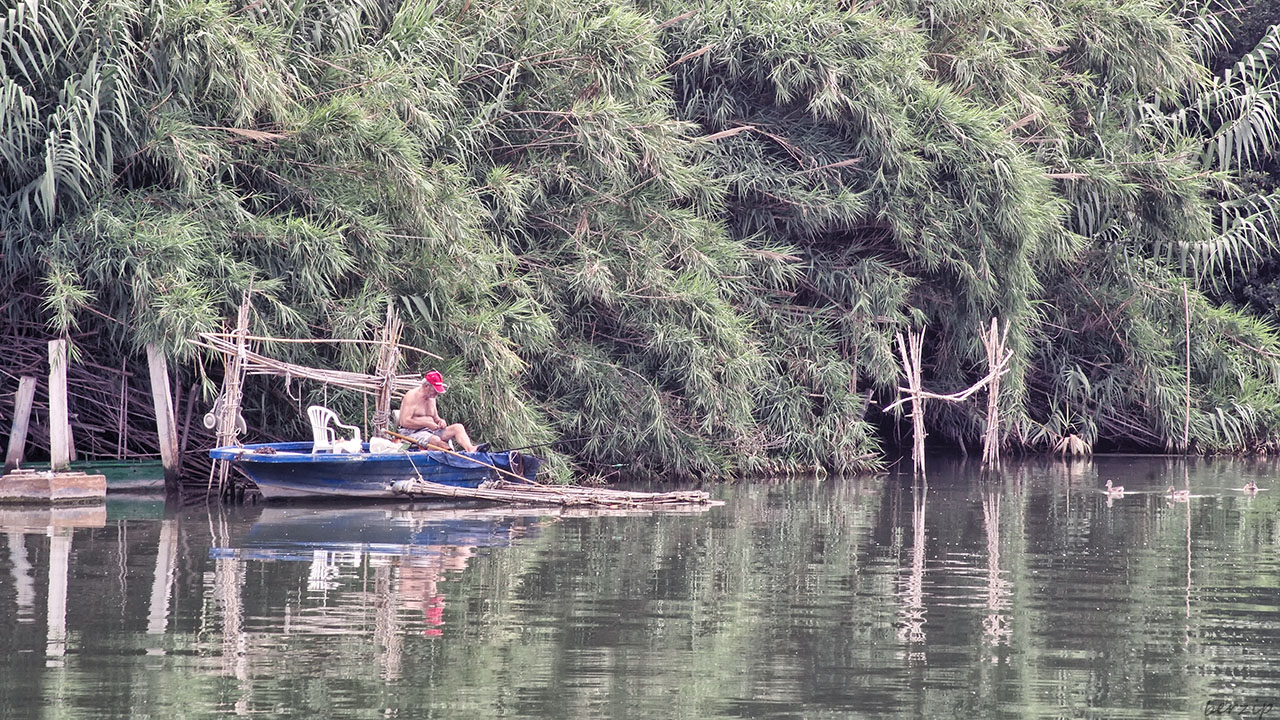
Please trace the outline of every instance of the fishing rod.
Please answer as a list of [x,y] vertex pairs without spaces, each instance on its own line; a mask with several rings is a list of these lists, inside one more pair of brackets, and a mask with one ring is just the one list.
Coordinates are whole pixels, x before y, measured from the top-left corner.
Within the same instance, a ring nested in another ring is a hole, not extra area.
[[[576,438],[559,440],[547,443],[534,444],[521,447],[508,449],[500,452],[508,452],[525,450],[544,447],[552,447],[557,445],[587,440],[597,436],[586,436]],[[614,435],[610,435],[606,437],[611,437]]]

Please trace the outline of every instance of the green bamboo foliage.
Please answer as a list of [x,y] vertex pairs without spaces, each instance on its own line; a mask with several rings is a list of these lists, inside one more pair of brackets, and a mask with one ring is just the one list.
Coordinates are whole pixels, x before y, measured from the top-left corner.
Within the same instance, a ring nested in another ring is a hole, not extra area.
[[[10,328],[37,319],[47,332],[87,331],[84,350],[110,361],[161,341],[191,377],[202,365],[184,340],[221,325],[251,289],[258,332],[297,337],[373,337],[390,302],[408,319],[407,342],[437,355],[412,361],[450,376],[445,416],[468,423],[476,435],[514,446],[568,439],[553,466],[604,477],[627,471],[688,476],[809,468],[844,471],[876,466],[899,379],[892,339],[901,330],[926,328],[929,388],[956,391],[987,372],[979,332],[994,315],[1009,325],[1014,360],[1003,397],[1009,442],[1048,448],[1072,434],[1092,442],[1182,447],[1186,411],[1184,327],[1192,325],[1191,443],[1198,449],[1245,448],[1272,438],[1276,430],[1272,329],[1212,305],[1195,288],[1271,252],[1275,202],[1243,192],[1234,171],[1275,147],[1269,71],[1274,41],[1265,42],[1231,77],[1205,85],[1197,59],[1222,37],[1211,5],[1187,4],[1171,11],[1143,2],[886,2],[867,8],[818,0],[698,3],[537,0],[514,5],[470,0],[257,0],[23,0],[0,15],[0,200]],[[262,386],[257,422],[287,427],[312,396],[353,417],[365,412],[360,398]],[[980,407],[935,404],[928,421],[936,436],[964,443],[982,435]],[[367,348],[278,346],[265,350],[294,362],[372,369]]]
[[[891,337],[906,326],[925,325],[932,331],[934,383],[956,390],[985,373],[977,330],[995,314],[1012,323],[1011,344],[1017,358],[1008,386],[1013,407],[1020,404],[1036,318],[1035,306],[1043,264],[1068,256],[1077,242],[1058,220],[1064,209],[1042,169],[1013,141],[999,117],[930,77],[928,36],[912,30],[911,18],[874,11],[848,11],[829,3],[767,4],[726,2],[706,7],[667,30],[670,56],[687,59],[671,69],[681,113],[700,124],[707,137],[707,160],[730,187],[730,227],[747,243],[784,243],[794,251],[800,276],[773,289],[770,302],[748,299],[744,304],[761,325],[775,371],[792,389],[764,400],[765,424],[791,428],[812,427],[815,432],[791,434],[792,452],[825,453],[865,431],[869,410],[864,388],[889,398],[898,382]],[[970,420],[945,409],[952,437],[972,436]],[[969,65],[950,68],[964,76],[990,73]],[[838,453],[837,467],[857,466],[849,453]],[[1010,64],[1006,81],[1013,84],[1021,72]],[[663,3],[660,13],[676,15],[678,6]],[[1032,100],[1027,112],[1054,99]]]

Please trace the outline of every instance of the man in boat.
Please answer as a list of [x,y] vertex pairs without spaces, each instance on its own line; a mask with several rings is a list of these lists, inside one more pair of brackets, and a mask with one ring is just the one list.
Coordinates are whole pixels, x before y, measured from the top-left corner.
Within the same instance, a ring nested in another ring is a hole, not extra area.
[[406,393],[402,400],[399,416],[399,432],[433,449],[449,449],[449,441],[453,440],[466,452],[486,451],[489,447],[486,442],[477,447],[470,439],[464,426],[460,423],[450,424],[440,417],[437,408],[437,397],[445,392],[447,387],[440,372],[433,370],[424,374],[422,384]]

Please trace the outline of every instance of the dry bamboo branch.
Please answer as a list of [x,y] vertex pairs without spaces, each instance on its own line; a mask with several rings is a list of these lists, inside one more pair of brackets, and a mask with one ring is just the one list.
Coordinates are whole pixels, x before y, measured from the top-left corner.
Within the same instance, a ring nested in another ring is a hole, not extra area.
[[1184,453],[1189,450],[1189,439],[1191,416],[1191,345],[1189,297],[1185,281],[1182,286],[1184,306],[1185,328],[1185,415],[1183,444],[1182,448]]
[[1003,333],[999,332],[997,319],[993,317],[988,331],[982,334],[981,338],[986,351],[989,369],[990,386],[988,396],[986,423],[983,440],[983,466],[991,466],[999,463],[1000,446],[999,394],[1001,377],[1011,356],[1006,350],[1009,326],[1005,326]]

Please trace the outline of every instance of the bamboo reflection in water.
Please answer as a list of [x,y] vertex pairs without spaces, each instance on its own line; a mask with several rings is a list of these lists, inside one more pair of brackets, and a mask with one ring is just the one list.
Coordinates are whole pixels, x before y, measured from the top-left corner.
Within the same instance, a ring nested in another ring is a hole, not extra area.
[[28,557],[25,542],[25,534],[13,532],[7,534],[9,552],[13,568],[18,622],[34,622],[35,588],[35,580],[31,573],[32,567]]
[[393,564],[378,565],[375,572],[374,623],[374,640],[383,677],[388,680],[398,679],[402,675],[403,657],[403,645],[401,627],[398,615],[398,599],[394,589]]
[[244,627],[243,591],[246,578],[245,560],[234,557],[218,557],[215,561],[212,596],[221,612],[222,634],[221,661],[221,674],[235,677],[239,682],[240,694],[234,706],[235,715],[244,715],[248,713],[251,696],[251,687],[249,671],[249,642]]
[[1007,643],[1011,633],[1009,621],[1010,593],[1010,583],[1003,578],[1001,568],[1000,539],[1001,495],[997,486],[989,485],[983,491],[982,506],[986,536],[987,562],[985,607],[987,612],[983,621],[983,641],[990,654],[986,659],[990,662],[997,662],[996,650],[999,646]]
[[926,533],[925,524],[926,498],[928,490],[927,481],[918,475],[912,486],[913,510],[912,514],[913,542],[910,570],[902,585],[899,595],[902,604],[899,613],[898,641],[916,646],[908,654],[909,661],[927,664],[927,659],[924,651],[926,612],[923,601],[923,586],[925,563],[925,547]]
[[[1184,504],[1185,516],[1185,543],[1186,563],[1185,586],[1185,616],[1189,621],[1191,614],[1191,572],[1192,564],[1190,499]],[[1184,488],[1190,493],[1189,471],[1184,464]],[[1188,622],[1186,642],[1190,643],[1190,627]]]

